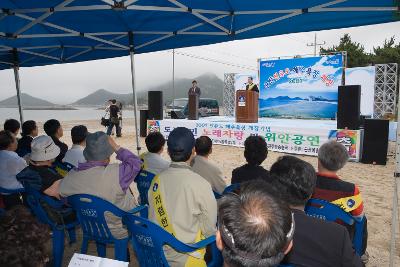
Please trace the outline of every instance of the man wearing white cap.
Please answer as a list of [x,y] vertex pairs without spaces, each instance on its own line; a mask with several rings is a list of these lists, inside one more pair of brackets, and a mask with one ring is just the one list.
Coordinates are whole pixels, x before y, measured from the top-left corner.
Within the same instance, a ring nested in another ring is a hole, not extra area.
[[60,175],[51,168],[54,161],[60,153],[60,149],[54,142],[51,137],[44,135],[34,138],[31,144],[31,152],[29,165],[17,175],[17,179],[26,187],[30,187],[43,193],[54,197],[59,198],[58,186],[62,176]]

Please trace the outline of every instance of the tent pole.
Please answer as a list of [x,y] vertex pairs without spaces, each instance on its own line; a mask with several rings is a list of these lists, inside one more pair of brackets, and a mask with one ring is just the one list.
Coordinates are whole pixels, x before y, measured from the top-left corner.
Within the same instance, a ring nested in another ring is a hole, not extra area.
[[19,68],[17,64],[15,64],[13,68],[14,70],[15,81],[17,94],[18,107],[19,111],[20,121],[21,125],[22,125],[24,121],[23,117],[23,113],[21,97],[20,88]]
[[134,112],[135,128],[136,140],[137,150],[137,154],[140,155],[140,151],[141,149],[140,145],[139,132],[137,114],[137,99],[135,85],[135,77],[134,58],[134,53],[133,36],[132,32],[129,32],[129,39],[130,45],[129,43],[130,49],[130,53],[131,71],[132,86],[133,98]]
[[172,64],[172,86],[173,92],[172,107],[174,110],[174,106],[175,102],[174,102],[176,97],[175,94],[175,49],[173,49]]
[[[394,176],[394,186],[393,199],[392,212],[391,233],[390,254],[389,267],[395,267],[395,260],[396,248],[395,250],[396,242],[396,229],[398,225],[400,232],[399,217],[399,199],[398,195],[400,191],[400,128],[398,123],[397,129],[396,144],[396,166]],[[400,97],[398,97],[397,116],[397,121],[399,121],[400,115]]]

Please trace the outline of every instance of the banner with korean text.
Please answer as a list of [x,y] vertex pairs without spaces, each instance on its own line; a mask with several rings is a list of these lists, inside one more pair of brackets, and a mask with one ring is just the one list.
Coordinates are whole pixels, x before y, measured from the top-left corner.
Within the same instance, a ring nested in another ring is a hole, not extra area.
[[321,145],[331,139],[339,141],[348,148],[350,157],[353,160],[358,161],[360,148],[360,131],[346,130],[308,129],[302,129],[291,127],[281,127],[247,123],[211,122],[184,120],[148,120],[148,132],[152,132],[157,131],[162,133],[167,140],[170,132],[177,127],[185,127],[191,130],[196,138],[203,135],[208,136],[213,140],[213,144],[228,145],[230,146],[243,147],[245,139],[249,136],[254,135],[263,136],[267,142],[269,150],[280,152],[316,156]]
[[342,84],[343,62],[343,57],[342,54],[327,55],[316,57],[299,58],[272,60],[259,60],[260,86],[259,115],[261,117],[288,118],[327,119],[334,119],[337,111],[338,91],[338,86]]

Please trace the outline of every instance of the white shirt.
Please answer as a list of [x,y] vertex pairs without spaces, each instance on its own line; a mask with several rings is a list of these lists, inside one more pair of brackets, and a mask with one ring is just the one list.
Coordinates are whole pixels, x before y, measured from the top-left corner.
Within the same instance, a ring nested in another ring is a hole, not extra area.
[[164,159],[160,154],[156,153],[147,152],[142,154],[140,158],[144,161],[144,170],[145,170],[154,174],[157,175],[163,171],[169,168],[170,164],[170,162]]
[[16,189],[23,188],[22,184],[16,179],[16,175],[24,169],[27,165],[26,161],[22,158],[18,156],[18,154],[12,151],[4,150],[0,150],[0,187],[7,189]]
[[78,167],[78,164],[81,163],[85,163],[86,161],[83,154],[84,147],[80,146],[81,145],[74,144],[66,153],[64,158],[63,161],[64,162],[68,163],[74,166],[74,167]]

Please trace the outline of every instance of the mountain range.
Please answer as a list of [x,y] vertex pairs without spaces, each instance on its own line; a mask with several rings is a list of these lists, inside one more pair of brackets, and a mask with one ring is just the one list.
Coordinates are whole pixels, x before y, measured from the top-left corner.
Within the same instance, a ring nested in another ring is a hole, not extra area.
[[[22,93],[21,96],[22,106],[25,107],[52,107],[57,106],[57,105],[48,101],[38,98],[37,98],[25,93]],[[18,106],[18,103],[17,96],[13,96],[8,98],[1,101],[0,102],[0,107],[8,107],[12,108]]]
[[[132,93],[126,94],[121,94],[113,93],[104,89],[100,89],[70,104],[72,106],[104,106],[105,102],[110,99],[115,99],[126,104],[133,104]],[[213,74],[204,74],[195,78],[201,90],[201,96],[205,98],[212,98],[217,99],[220,105],[222,105],[222,98],[224,85],[223,81]],[[173,98],[172,81],[170,81],[160,85],[151,87],[146,90],[137,90],[138,104],[147,104],[147,91],[162,91],[164,104],[171,103]],[[21,94],[23,107],[52,107],[57,106],[56,104],[40,99],[27,94]],[[192,79],[179,78],[181,79],[175,79],[175,98],[186,98],[188,90],[191,87]],[[0,107],[17,107],[17,99],[15,95],[0,102]]]
[[[115,99],[125,104],[133,104],[132,93],[126,94],[119,94],[113,93],[104,89],[100,89],[73,103],[70,105],[77,106],[103,106],[105,102],[110,99]],[[217,99],[220,105],[222,105],[223,86],[224,86],[223,81],[213,74],[204,74],[195,78],[194,78],[198,83],[201,90],[201,96],[207,98],[212,98]],[[172,81],[170,81],[160,85],[152,87],[146,90],[138,90],[137,92],[138,104],[147,104],[147,91],[163,91],[163,101],[165,105],[171,102],[173,98]],[[175,80],[175,98],[185,98],[193,80],[191,79],[180,78]]]

